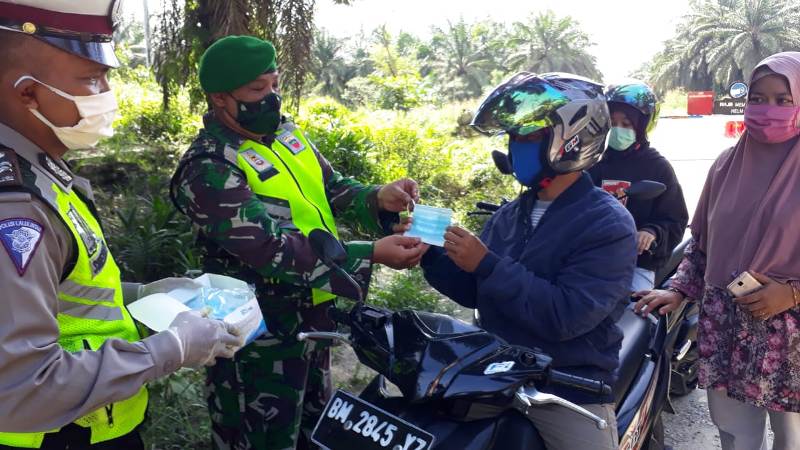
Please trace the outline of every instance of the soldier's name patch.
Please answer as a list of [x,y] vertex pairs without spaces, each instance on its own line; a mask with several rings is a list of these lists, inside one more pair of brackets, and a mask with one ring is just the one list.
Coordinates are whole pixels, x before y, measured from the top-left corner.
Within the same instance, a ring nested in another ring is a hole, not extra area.
[[0,221],[0,241],[3,245],[15,266],[20,276],[23,276],[43,236],[43,226],[37,222],[30,219],[22,218],[14,218]]
[[291,132],[286,130],[276,138],[294,154],[298,154],[305,149],[305,145]]
[[267,160],[254,149],[248,149],[241,153],[242,156],[245,160],[259,175],[259,179],[263,181],[279,173],[272,163]]

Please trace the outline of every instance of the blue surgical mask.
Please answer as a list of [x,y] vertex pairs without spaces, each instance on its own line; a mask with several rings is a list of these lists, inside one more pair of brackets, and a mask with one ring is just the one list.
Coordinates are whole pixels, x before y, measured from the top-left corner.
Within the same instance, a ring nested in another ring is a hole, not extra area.
[[636,141],[636,132],[632,129],[620,127],[612,127],[609,136],[609,147],[614,150],[620,151],[624,151],[630,148]]
[[542,170],[541,154],[542,148],[542,141],[518,141],[511,139],[509,143],[509,151],[511,155],[513,173],[518,182],[527,187],[533,187],[537,178]]
[[415,205],[413,215],[413,220],[411,228],[405,235],[407,236],[420,238],[424,243],[442,247],[444,244],[444,237],[447,228],[451,225],[453,212],[451,209],[434,207],[423,205]]

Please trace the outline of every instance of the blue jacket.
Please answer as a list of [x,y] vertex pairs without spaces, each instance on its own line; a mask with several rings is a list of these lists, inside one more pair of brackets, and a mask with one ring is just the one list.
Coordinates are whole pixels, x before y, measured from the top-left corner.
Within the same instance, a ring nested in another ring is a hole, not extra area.
[[[552,357],[554,368],[576,375],[604,381],[612,385],[623,334],[615,324],[629,301],[629,289],[637,259],[635,222],[621,203],[593,184],[585,172],[580,179],[554,200],[535,230],[531,230],[530,218],[535,196],[528,192],[501,208],[487,223],[481,238],[490,251],[473,274],[462,271],[437,247],[430,249],[421,262],[426,278],[433,287],[465,307],[478,308],[484,328],[513,344],[539,348]],[[614,401],[611,396],[605,398],[558,387],[543,389],[578,403],[605,403]]]

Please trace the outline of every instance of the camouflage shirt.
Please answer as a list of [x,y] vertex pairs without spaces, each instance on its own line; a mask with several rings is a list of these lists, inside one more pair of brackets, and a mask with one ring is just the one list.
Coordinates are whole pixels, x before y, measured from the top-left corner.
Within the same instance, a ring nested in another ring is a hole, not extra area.
[[[278,298],[310,300],[312,287],[350,298],[357,298],[356,291],[346,280],[324,265],[313,252],[307,239],[293,224],[288,203],[279,199],[257,195],[249,187],[244,173],[237,165],[237,150],[245,140],[209,114],[204,119],[205,125],[183,157],[172,181],[171,194],[176,207],[190,218],[198,230],[198,241],[203,251],[203,268],[205,272],[227,274],[254,284],[262,301],[262,309]],[[366,231],[378,234],[384,232],[378,206],[377,194],[380,187],[364,185],[335,171],[327,160],[312,146],[322,169],[325,192],[335,217],[358,225]],[[357,241],[345,243],[349,259],[343,268],[355,277],[365,294],[371,277],[372,242]],[[268,146],[272,143],[270,138],[263,143]]]

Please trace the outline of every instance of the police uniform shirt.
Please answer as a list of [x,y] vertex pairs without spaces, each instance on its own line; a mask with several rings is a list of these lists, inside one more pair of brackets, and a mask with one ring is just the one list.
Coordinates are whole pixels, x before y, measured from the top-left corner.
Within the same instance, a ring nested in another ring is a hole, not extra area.
[[[13,177],[19,176],[18,168],[6,154],[0,163],[0,204],[0,349],[0,432],[30,432],[51,430],[65,425],[109,403],[123,400],[135,395],[143,384],[176,370],[181,362],[180,345],[170,333],[160,333],[133,344],[119,339],[110,339],[97,351],[66,352],[58,343],[59,329],[56,317],[58,310],[57,294],[62,276],[73,255],[73,237],[55,212],[35,195],[9,188]],[[92,191],[87,180],[75,176],[64,163],[45,156],[41,149],[12,129],[0,123],[0,147],[9,147],[21,158],[43,168],[49,179],[40,182],[58,184],[64,189],[79,189],[89,197]]]

